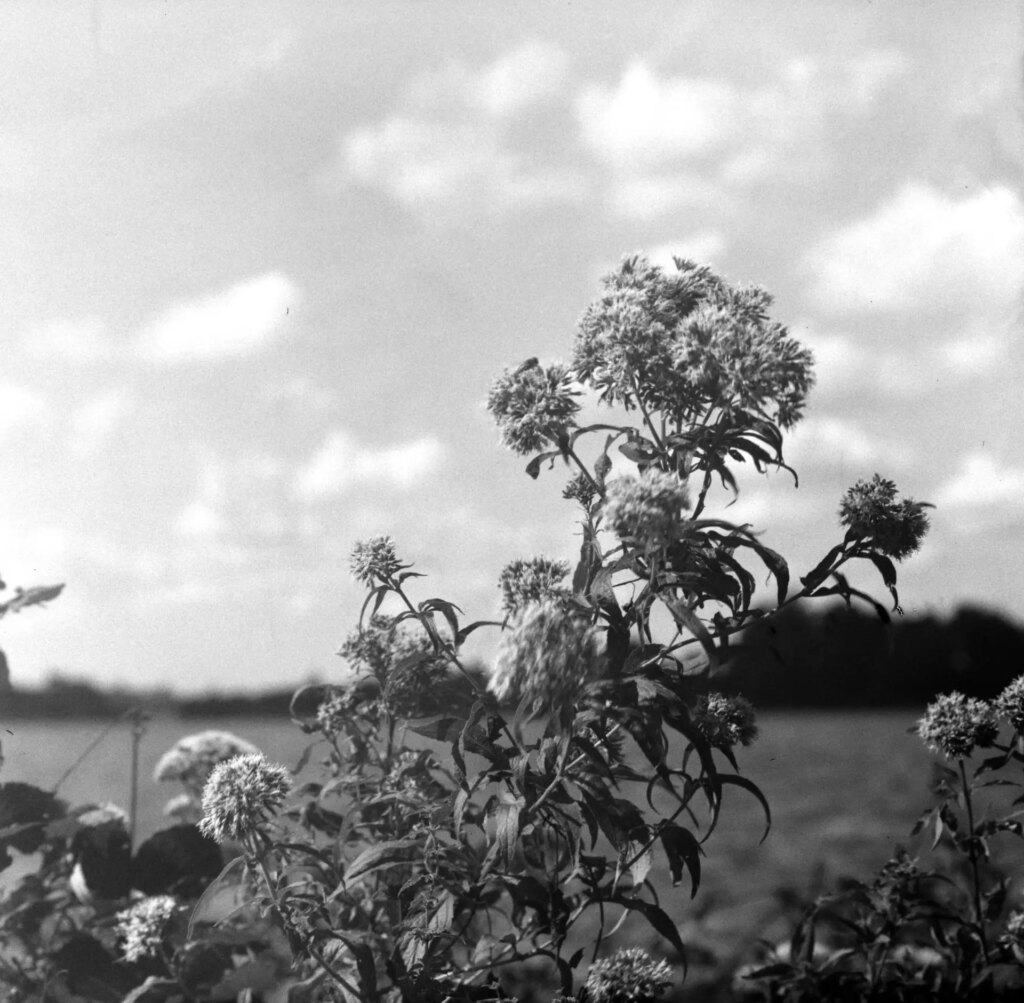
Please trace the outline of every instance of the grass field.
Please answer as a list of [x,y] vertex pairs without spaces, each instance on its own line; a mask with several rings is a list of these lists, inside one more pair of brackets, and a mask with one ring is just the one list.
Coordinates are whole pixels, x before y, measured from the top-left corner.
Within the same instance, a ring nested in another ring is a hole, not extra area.
[[[867,877],[883,864],[897,843],[906,842],[914,820],[928,802],[929,755],[917,737],[907,733],[915,718],[906,712],[868,712],[860,713],[773,713],[760,716],[761,737],[739,757],[742,771],[762,788],[773,810],[773,828],[765,841],[760,841],[764,825],[760,806],[744,791],[729,789],[719,829],[708,843],[702,887],[693,901],[687,883],[673,889],[658,858],[652,877],[662,893],[662,904],[680,926],[697,974],[727,969],[748,955],[757,940],[781,938],[788,924],[786,902],[811,896],[844,875]],[[151,721],[141,744],[139,833],[142,837],[163,826],[162,805],[178,791],[175,785],[153,783],[151,774],[158,758],[180,735],[210,727],[226,727],[259,746],[272,758],[294,766],[307,738],[288,722]],[[2,736],[6,760],[1,777],[51,787],[104,728],[103,722],[64,724],[16,722]],[[127,724],[113,729],[61,786],[60,793],[73,803],[109,799],[127,807],[130,785],[130,733]],[[625,925],[618,940],[657,944],[643,927]]]

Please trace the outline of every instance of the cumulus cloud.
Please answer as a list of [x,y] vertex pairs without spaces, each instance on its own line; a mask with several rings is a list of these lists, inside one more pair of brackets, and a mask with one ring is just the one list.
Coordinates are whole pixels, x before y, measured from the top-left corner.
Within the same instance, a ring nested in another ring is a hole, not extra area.
[[298,290],[288,278],[275,271],[236,284],[224,290],[172,307],[149,324],[139,337],[138,348],[143,358],[160,363],[201,362],[246,356],[269,346],[280,334],[290,310],[298,301]]
[[563,51],[544,43],[532,42],[510,51],[492,63],[477,70],[455,62],[416,81],[396,112],[374,123],[361,126],[342,137],[339,162],[340,176],[383,190],[405,205],[437,207],[449,201],[464,207],[470,197],[492,210],[530,203],[569,201],[582,197],[580,173],[568,163],[551,162],[515,143],[511,126],[518,115],[551,104],[563,93],[568,74],[568,58]]
[[879,440],[870,436],[854,422],[832,416],[808,416],[797,425],[788,438],[786,449],[786,460],[798,468],[809,463],[836,467],[847,464],[861,465],[881,461],[891,464],[907,462],[910,457],[908,450],[889,438]]
[[963,458],[958,470],[939,488],[935,500],[939,508],[980,510],[1012,506],[1019,519],[1020,500],[1024,495],[1024,468],[998,463],[989,455],[975,452]]
[[619,166],[640,167],[710,152],[729,138],[731,125],[737,113],[736,105],[739,95],[730,85],[722,81],[680,78],[658,79],[642,61],[636,60],[627,69],[615,87],[593,85],[583,88],[577,100],[577,112],[583,141],[599,157]]
[[298,472],[294,481],[294,493],[303,500],[313,500],[343,493],[362,483],[386,484],[401,489],[407,489],[427,475],[436,465],[444,451],[440,441],[431,436],[378,448],[359,443],[346,430],[336,429],[329,433],[322,444],[309,461]]
[[1024,270],[1024,206],[1018,193],[1000,185],[958,199],[923,184],[910,184],[865,219],[861,219],[824,239],[807,253],[803,266],[812,277],[811,296],[819,307],[841,311],[881,310],[944,313],[959,320],[979,315],[1002,322],[1018,312]]
[[813,60],[800,58],[788,61],[753,86],[717,79],[657,73],[644,59],[633,59],[615,84],[588,84],[581,88],[574,104],[582,143],[607,171],[606,197],[611,207],[622,215],[643,219],[674,209],[682,209],[714,199],[720,206],[728,201],[731,192],[781,172],[805,181],[808,168],[825,162],[823,132],[840,117],[856,117],[869,111],[887,88],[906,70],[906,62],[895,50],[867,50],[833,65],[823,66]]

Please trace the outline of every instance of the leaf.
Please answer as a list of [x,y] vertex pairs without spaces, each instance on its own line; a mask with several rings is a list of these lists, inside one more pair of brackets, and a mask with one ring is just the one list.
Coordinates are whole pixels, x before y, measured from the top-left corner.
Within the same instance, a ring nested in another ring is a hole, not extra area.
[[689,874],[691,882],[691,898],[695,897],[700,884],[701,874],[700,856],[702,851],[698,840],[689,830],[673,822],[668,822],[660,828],[659,835],[667,857],[674,888],[681,883],[684,865]]
[[506,871],[511,869],[520,830],[520,815],[526,801],[521,795],[512,799],[499,802],[495,810],[495,839],[483,863],[481,877],[485,876],[496,868]]
[[685,974],[687,967],[685,948],[675,923],[660,907],[642,899],[631,897],[623,894],[619,894],[611,897],[607,900],[623,906],[629,910],[639,912],[658,933],[672,944],[678,953],[683,964]]
[[554,461],[562,455],[561,450],[555,450],[542,453],[533,458],[526,467],[526,472],[532,479],[537,479],[543,462],[550,461],[549,465],[549,469],[554,465]]
[[727,784],[737,786],[751,793],[760,803],[764,812],[766,820],[766,828],[759,842],[763,842],[771,829],[771,814],[769,804],[760,789],[749,779],[740,775],[717,773],[717,784],[722,785]]
[[831,548],[822,560],[806,575],[801,577],[801,582],[805,589],[809,592],[826,580],[830,574],[834,561],[844,550],[844,544],[838,544]]
[[122,1003],[156,1003],[167,1000],[182,990],[177,980],[161,978],[150,974],[143,983],[124,996]]
[[208,885],[197,901],[189,919],[186,940],[192,940],[195,925],[200,922],[216,922],[224,917],[219,915],[211,915],[217,899],[225,891],[238,891],[241,886],[241,881],[236,881],[233,885],[229,884],[229,879],[234,872],[244,868],[245,860],[244,856],[237,856],[227,863],[216,878]]
[[894,603],[893,610],[902,614],[896,587],[897,577],[895,568],[891,560],[884,555],[877,553],[870,553],[865,555],[875,566],[879,571],[885,584],[893,598]]
[[377,987],[376,968],[373,951],[367,944],[336,931],[333,935],[347,947],[355,959],[361,985],[367,1003],[373,1003],[379,996]]
[[703,623],[684,603],[671,601],[664,597],[665,603],[674,617],[696,637],[707,654],[709,662],[708,671],[713,673],[718,663],[718,655],[714,640]]
[[469,636],[475,631],[481,627],[488,626],[495,626],[499,628],[503,626],[500,621],[478,620],[458,630],[455,636],[455,647],[460,648]]
[[347,882],[382,868],[407,863],[414,858],[421,845],[418,839],[407,838],[382,842],[367,848],[352,861],[345,870],[344,879]]

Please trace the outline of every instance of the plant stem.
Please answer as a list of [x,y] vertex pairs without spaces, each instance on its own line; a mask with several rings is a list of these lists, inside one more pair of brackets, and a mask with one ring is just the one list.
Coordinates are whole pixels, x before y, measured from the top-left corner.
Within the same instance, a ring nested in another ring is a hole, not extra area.
[[960,758],[958,762],[969,829],[968,845],[968,851],[971,869],[974,914],[980,937],[984,961],[987,966],[989,962],[989,952],[982,908],[979,871],[972,797],[964,760]]

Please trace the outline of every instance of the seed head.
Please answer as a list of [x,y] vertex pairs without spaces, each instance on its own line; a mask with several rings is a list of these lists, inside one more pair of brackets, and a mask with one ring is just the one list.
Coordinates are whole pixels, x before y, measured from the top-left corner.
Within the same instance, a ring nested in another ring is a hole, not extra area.
[[586,982],[587,998],[594,1003],[654,1003],[672,986],[672,971],[665,961],[656,962],[641,948],[627,948],[596,962],[590,968]]
[[966,697],[957,691],[939,697],[927,707],[925,715],[919,722],[917,730],[919,735],[933,751],[940,753],[950,759],[967,759],[976,747],[989,747],[998,735],[999,727],[995,709],[986,701]]
[[604,513],[608,523],[621,541],[641,544],[646,549],[658,549],[679,538],[684,524],[683,510],[689,506],[688,492],[685,484],[676,475],[649,467],[638,477],[625,474],[609,482]]
[[125,960],[131,963],[156,955],[161,947],[166,928],[177,909],[177,902],[172,896],[158,895],[142,899],[126,910],[116,913],[118,939],[123,942]]
[[1024,674],[1013,680],[996,699],[996,710],[999,716],[1007,720],[1017,734],[1024,734]]
[[366,585],[372,585],[377,581],[383,582],[393,576],[405,566],[398,560],[394,542],[390,536],[376,536],[364,541],[356,542],[350,556],[350,566],[351,572],[356,581]]
[[512,615],[525,606],[548,599],[556,599],[568,595],[567,590],[559,587],[559,583],[569,574],[569,564],[564,561],[554,561],[541,556],[525,560],[519,559],[513,561],[502,570],[499,580],[499,586],[502,592],[504,612]]
[[503,634],[489,688],[499,700],[519,697],[525,699],[534,714],[548,713],[565,719],[587,682],[598,674],[600,658],[599,633],[581,618],[569,613],[558,600],[549,599],[524,608],[516,616],[509,630]]
[[219,842],[242,841],[251,836],[280,808],[292,787],[290,774],[286,767],[268,762],[261,753],[237,757],[218,765],[211,774],[203,792],[203,817],[199,824],[200,831]]
[[845,493],[840,505],[840,522],[856,535],[865,539],[880,552],[899,561],[918,550],[930,523],[924,511],[925,505],[909,499],[900,500],[894,483],[881,477],[876,473],[871,481],[859,481]]
[[516,452],[524,455],[538,451],[558,440],[575,422],[575,415],[579,408],[569,372],[565,366],[558,364],[545,368],[535,365],[506,371],[492,383],[486,405],[499,426],[503,444]]
[[715,692],[699,697],[692,714],[692,719],[698,730],[711,745],[730,748],[738,744],[748,747],[759,733],[754,720],[754,710],[749,701],[742,697],[730,697]]

